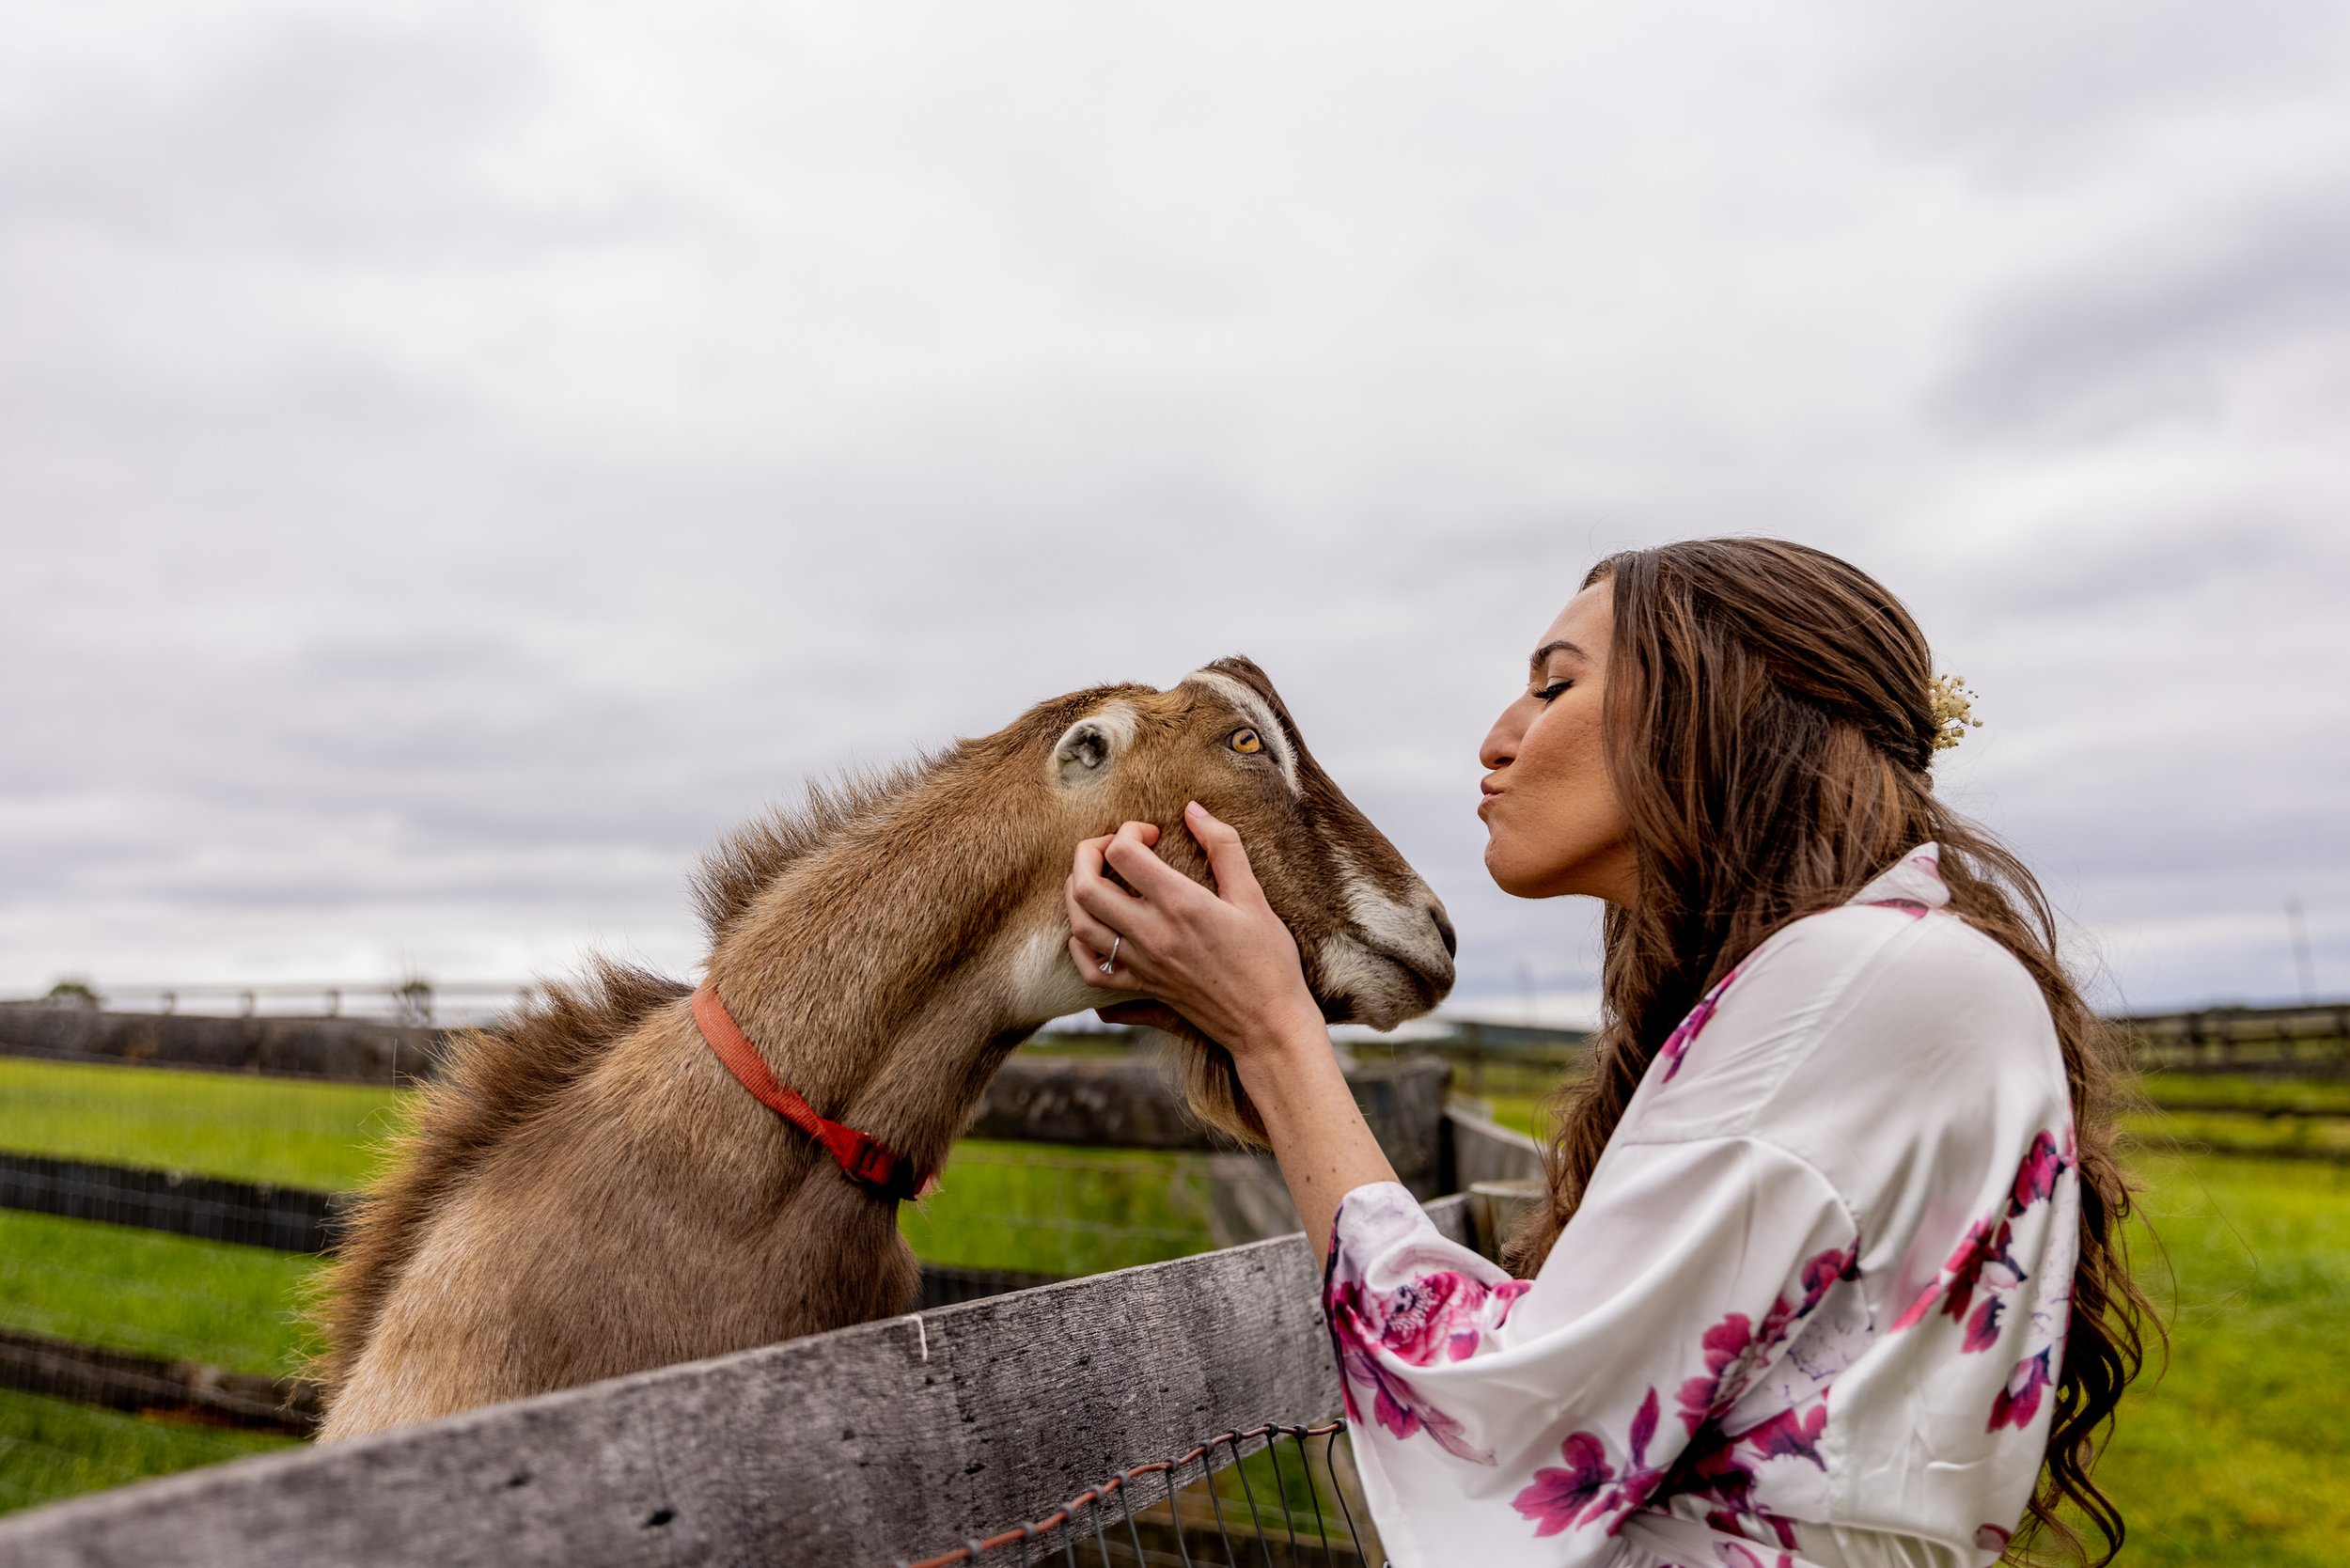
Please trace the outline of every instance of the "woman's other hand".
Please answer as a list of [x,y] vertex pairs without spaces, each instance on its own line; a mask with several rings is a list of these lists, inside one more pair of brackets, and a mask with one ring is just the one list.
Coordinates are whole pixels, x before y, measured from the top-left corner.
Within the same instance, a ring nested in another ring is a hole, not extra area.
[[[1153,823],[1127,823],[1115,835],[1080,841],[1065,895],[1072,926],[1071,955],[1089,981],[1155,998],[1103,1009],[1107,1022],[1165,1025],[1168,1009],[1245,1060],[1304,1040],[1327,1054],[1327,1030],[1304,979],[1296,942],[1262,895],[1237,831],[1194,802],[1185,808],[1185,825],[1207,855],[1215,886],[1212,891],[1167,865],[1153,851],[1160,833]],[[1100,967],[1114,950],[1116,963],[1107,975]],[[1104,870],[1114,870],[1126,886],[1111,881]]]

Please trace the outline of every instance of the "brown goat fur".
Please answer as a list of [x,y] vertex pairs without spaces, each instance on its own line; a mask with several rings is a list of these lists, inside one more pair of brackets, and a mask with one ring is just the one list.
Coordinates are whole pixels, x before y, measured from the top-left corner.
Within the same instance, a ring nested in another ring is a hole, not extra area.
[[576,1080],[612,1042],[634,1029],[655,1009],[689,994],[682,983],[596,956],[581,981],[541,984],[538,1003],[494,1028],[464,1031],[451,1043],[442,1073],[423,1089],[392,1166],[363,1195],[349,1217],[346,1241],[327,1273],[321,1315],[328,1350],[318,1371],[326,1387],[338,1389],[424,1227],[485,1153]]
[[[712,940],[707,977],[776,1074],[818,1108],[936,1169],[1006,1054],[1050,1018],[1113,1000],[1069,961],[1062,887],[1075,841],[1136,819],[1158,823],[1166,860],[1206,883],[1206,861],[1180,822],[1194,798],[1240,829],[1269,901],[1297,936],[1308,982],[1331,1018],[1390,1025],[1435,1005],[1451,982],[1450,933],[1433,893],[1311,760],[1270,682],[1253,664],[1233,658],[1162,692],[1139,684],[1097,688],[1042,703],[1003,730],[754,822],[728,838],[701,866],[694,888]],[[538,1003],[501,1026],[458,1035],[394,1162],[357,1207],[323,1309],[329,1438],[870,1319],[904,1309],[918,1279],[889,1200],[846,1179],[821,1149],[754,1099],[714,1057],[692,1022],[685,985],[601,960],[576,984],[546,986]],[[1261,1129],[1220,1047],[1194,1041],[1186,1091],[1204,1119],[1244,1136]]]

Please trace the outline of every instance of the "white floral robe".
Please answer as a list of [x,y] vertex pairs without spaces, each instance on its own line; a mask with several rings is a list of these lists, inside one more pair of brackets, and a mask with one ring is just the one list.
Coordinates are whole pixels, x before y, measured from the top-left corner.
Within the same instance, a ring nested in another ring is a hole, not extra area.
[[2050,1016],[2033,981],[2010,953],[1953,916],[1929,844],[1839,908],[1794,922],[1740,963],[1662,1046],[1592,1176],[1586,1198],[1535,1280],[1523,1283],[1438,1233],[1401,1185],[1371,1184],[1346,1195],[1334,1231],[1324,1298],[1367,1494],[1396,1567],[1607,1564],[1614,1568],[1936,1568],[1994,1562],[2021,1519],[2045,1445],[2068,1310],[2079,1203],[2066,1080]]

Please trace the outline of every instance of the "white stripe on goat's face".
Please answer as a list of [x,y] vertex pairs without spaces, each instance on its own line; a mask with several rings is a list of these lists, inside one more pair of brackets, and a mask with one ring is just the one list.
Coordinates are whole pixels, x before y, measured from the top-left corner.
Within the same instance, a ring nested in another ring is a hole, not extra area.
[[1342,886],[1351,924],[1321,942],[1318,954],[1321,986],[1330,1002],[1346,1004],[1342,1020],[1384,1029],[1427,1011],[1433,1001],[1413,980],[1414,974],[1435,986],[1438,997],[1449,988],[1454,960],[1447,945],[1441,905],[1432,890],[1415,875],[1408,889],[1400,894],[1387,891],[1350,864],[1342,870]]
[[1210,666],[1185,677],[1184,682],[1213,693],[1261,735],[1288,789],[1304,811],[1324,863],[1313,870],[1324,915],[1309,930],[1292,918],[1313,989],[1332,1022],[1363,1023],[1382,1029],[1425,1012],[1449,992],[1454,974],[1449,924],[1434,894],[1310,759],[1275,700],[1230,670]]
[[1302,791],[1295,751],[1283,726],[1263,699],[1242,682],[1221,671],[1202,667],[1186,676],[1183,683],[1198,683],[1211,688],[1229,700],[1252,728],[1256,729],[1265,747],[1273,755],[1292,795]]

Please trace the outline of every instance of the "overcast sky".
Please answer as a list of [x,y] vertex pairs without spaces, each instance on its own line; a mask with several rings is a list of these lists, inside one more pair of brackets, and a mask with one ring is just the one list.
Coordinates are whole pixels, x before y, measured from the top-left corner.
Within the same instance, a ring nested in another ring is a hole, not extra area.
[[1331,772],[1438,887],[1461,928],[1465,1012],[1588,1012],[1597,948],[1590,911],[1507,900],[1482,875],[1475,749],[1536,636],[1597,555],[1708,532],[1781,533],[1845,554],[1904,596],[1990,724],[1937,766],[1941,787],[2040,867],[2110,1006],[2295,996],[2284,901],[2305,901],[2320,992],[2350,993],[2350,11],[2326,0],[1998,0],[1920,15],[1874,4],[1320,7],[116,4],[7,9],[0,103],[0,986],[524,976],[604,945],[685,974],[701,955],[682,883],[718,832],[808,776],[999,726],[1036,698],[1107,679],[1162,682],[1232,651],[1265,664]]

